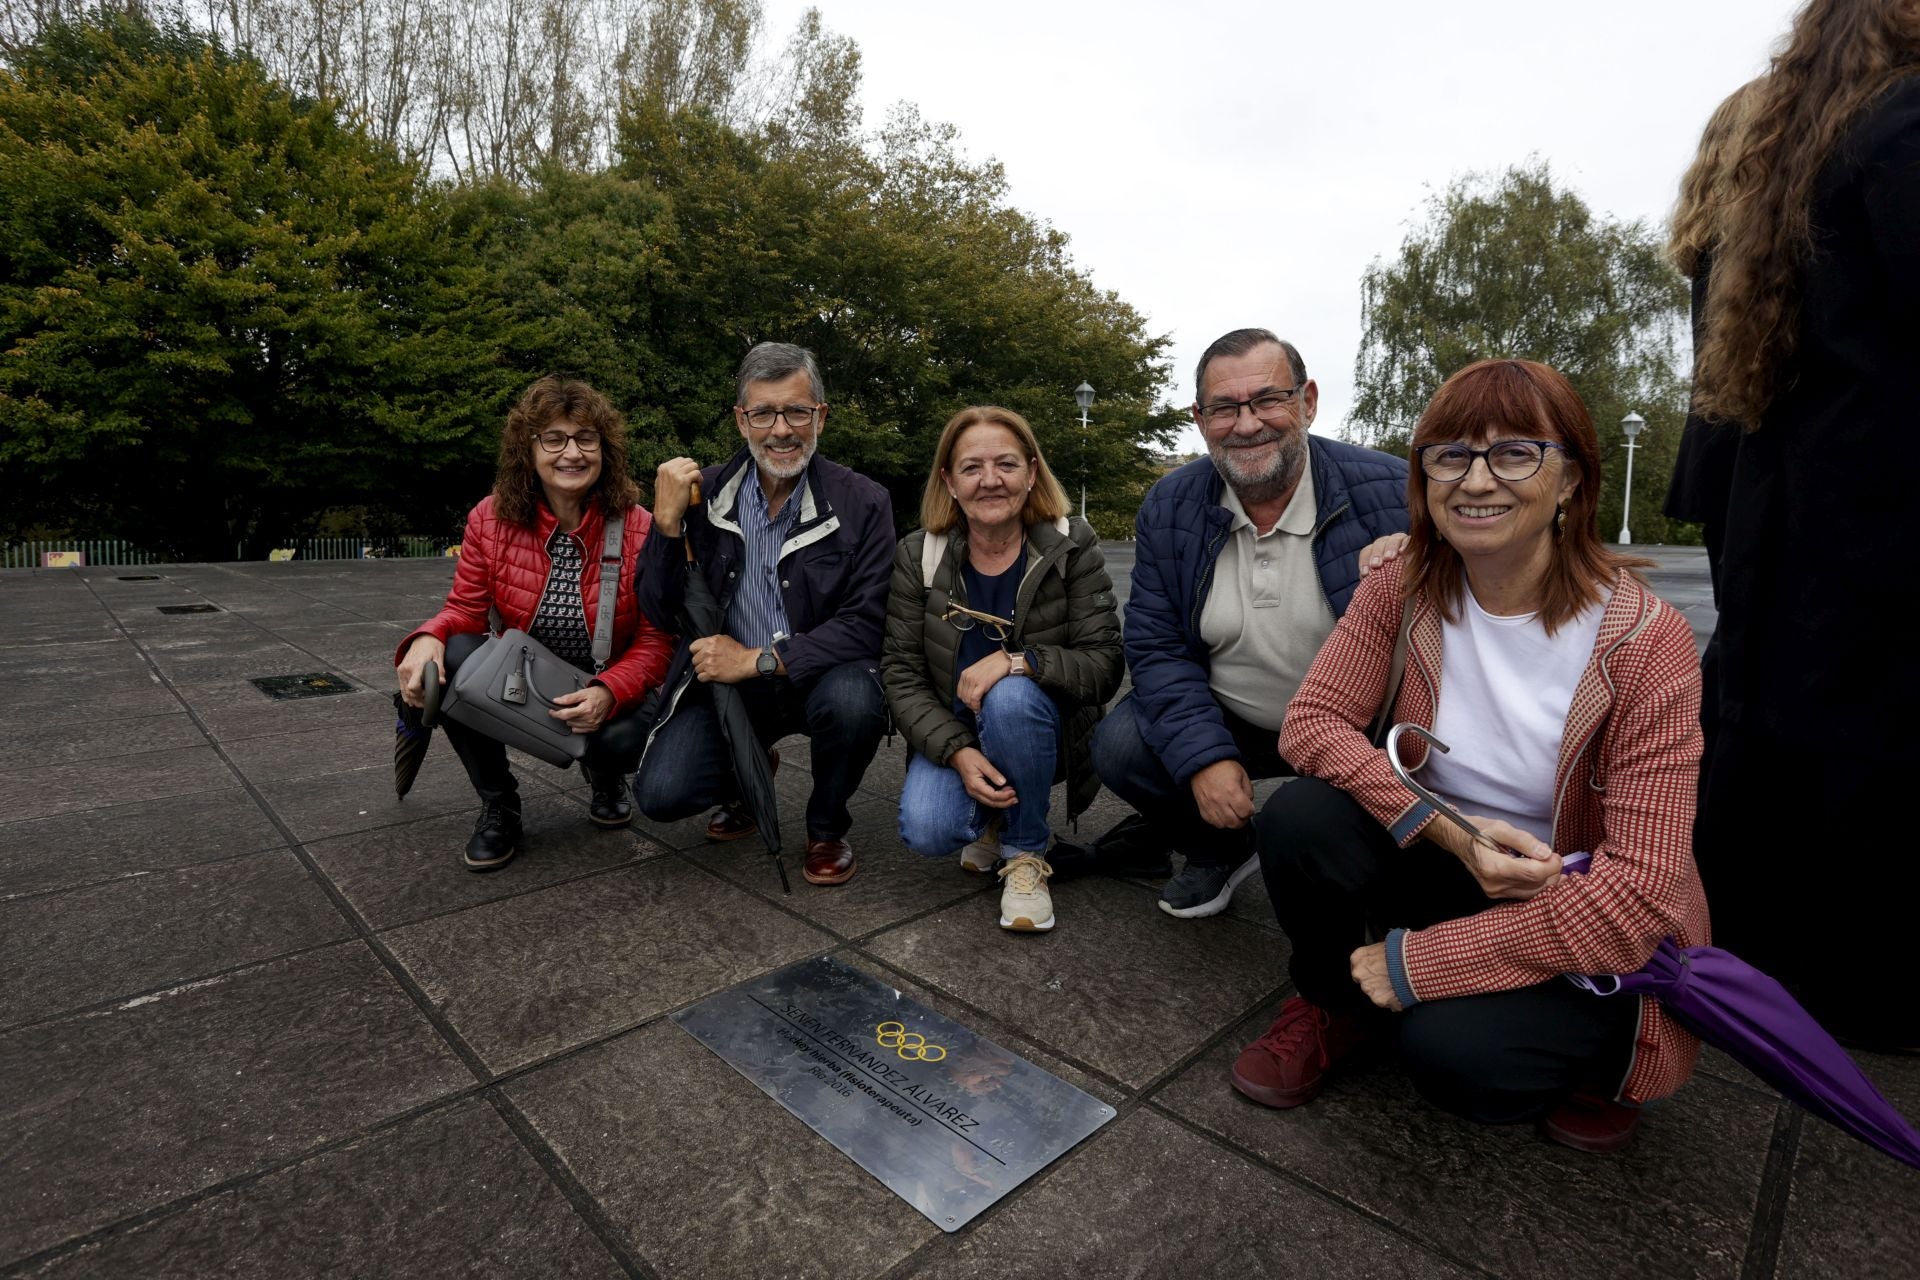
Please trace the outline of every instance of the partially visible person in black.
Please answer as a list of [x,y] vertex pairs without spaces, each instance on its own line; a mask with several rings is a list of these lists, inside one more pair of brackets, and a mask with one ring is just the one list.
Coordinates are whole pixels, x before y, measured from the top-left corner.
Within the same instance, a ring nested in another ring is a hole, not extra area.
[[[1715,109],[1702,135],[1696,157],[1682,178],[1680,195],[1674,211],[1668,253],[1672,262],[1691,282],[1692,341],[1697,350],[1703,343],[1716,218],[1725,206],[1731,185],[1729,156],[1750,115],[1755,93],[1762,81],[1755,78],[1730,95]],[[1719,600],[1720,561],[1725,538],[1726,514],[1740,432],[1736,423],[1712,423],[1696,412],[1690,412],[1685,423],[1663,512],[1667,517],[1702,524],[1716,604]]]
[[1920,687],[1899,669],[1906,633],[1895,621],[1914,573],[1899,562],[1915,509],[1907,460],[1920,410],[1920,4],[1912,0],[1810,0],[1755,95],[1750,122],[1732,148],[1730,197],[1716,223],[1704,338],[1695,357],[1695,408],[1707,421],[1742,424],[1730,483],[1720,569],[1718,659],[1705,695],[1718,722],[1704,763],[1695,853],[1715,914],[1715,941],[1784,979],[1836,1035],[1861,1048],[1920,1048],[1920,1003],[1911,996],[1909,933],[1920,877],[1901,796],[1920,770]]

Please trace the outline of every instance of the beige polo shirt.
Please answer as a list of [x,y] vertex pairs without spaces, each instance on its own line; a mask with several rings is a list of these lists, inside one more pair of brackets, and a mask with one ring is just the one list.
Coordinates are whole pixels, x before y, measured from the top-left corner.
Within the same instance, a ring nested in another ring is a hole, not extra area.
[[1276,526],[1263,535],[1256,530],[1230,485],[1225,487],[1221,504],[1232,514],[1233,525],[1216,561],[1212,585],[1200,618],[1200,634],[1211,652],[1210,689],[1221,704],[1253,725],[1278,733],[1285,710],[1335,621],[1319,582],[1311,544],[1318,511],[1310,463]]

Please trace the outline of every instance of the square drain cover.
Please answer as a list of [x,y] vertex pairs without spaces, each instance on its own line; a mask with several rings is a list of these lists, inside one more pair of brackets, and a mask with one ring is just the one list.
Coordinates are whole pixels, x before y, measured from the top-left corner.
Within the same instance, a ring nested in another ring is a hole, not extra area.
[[157,606],[157,611],[169,615],[210,613],[222,611],[219,606],[208,604],[192,604],[186,605]]
[[252,678],[250,682],[274,700],[292,700],[352,693],[356,691],[354,686],[342,677],[328,673],[310,673],[295,675]]

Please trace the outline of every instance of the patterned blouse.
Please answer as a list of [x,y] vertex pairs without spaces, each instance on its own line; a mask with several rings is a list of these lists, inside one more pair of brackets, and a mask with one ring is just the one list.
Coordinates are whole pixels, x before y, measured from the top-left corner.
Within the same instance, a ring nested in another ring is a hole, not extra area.
[[584,565],[584,552],[578,537],[557,527],[546,544],[551,567],[529,634],[562,659],[584,671],[593,671],[592,642],[585,616],[581,588]]

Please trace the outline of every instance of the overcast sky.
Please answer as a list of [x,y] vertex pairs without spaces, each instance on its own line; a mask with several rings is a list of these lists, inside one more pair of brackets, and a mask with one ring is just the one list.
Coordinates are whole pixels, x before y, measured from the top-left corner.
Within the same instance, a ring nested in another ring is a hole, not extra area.
[[[931,6],[908,0],[816,0],[828,27],[856,39],[863,53],[865,120],[871,128],[902,98],[959,128],[967,153],[1005,164],[1014,204],[1070,234],[1076,262],[1147,315],[1150,332],[1172,336],[1176,404],[1192,400],[1191,366],[1210,340],[1233,327],[1267,326],[1297,342],[1321,391],[1320,427],[1336,426],[1349,410],[1359,332],[1359,277],[1372,259],[1395,252],[1428,195],[1458,176],[1542,157],[1599,212],[1662,223],[1707,116],[1723,96],[1762,69],[1796,6],[1776,0],[1617,0],[1605,5],[1532,0],[1302,4],[1271,0],[1194,0],[1179,6],[1123,0],[975,0]],[[806,5],[799,0],[765,0],[770,35],[782,41]],[[1077,413],[1063,387],[1063,413]]]

